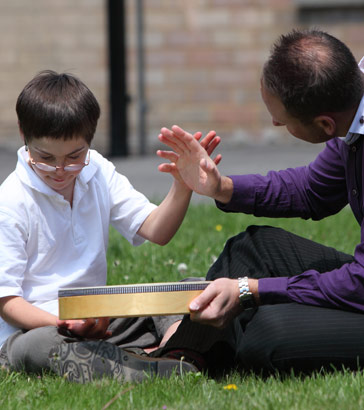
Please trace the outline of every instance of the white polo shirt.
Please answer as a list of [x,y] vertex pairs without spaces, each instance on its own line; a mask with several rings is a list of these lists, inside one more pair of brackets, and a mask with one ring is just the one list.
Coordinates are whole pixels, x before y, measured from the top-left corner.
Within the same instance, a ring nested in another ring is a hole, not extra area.
[[[63,287],[105,286],[107,271],[106,255],[110,223],[132,244],[137,246],[145,241],[136,233],[146,217],[157,207],[143,195],[133,188],[126,177],[117,173],[113,164],[92,149],[90,164],[83,169],[76,180],[72,205],[40,179],[27,163],[28,155],[23,146],[18,152],[18,161],[15,171],[0,185],[0,297],[13,295],[20,296],[34,305],[54,314],[58,315],[58,288]],[[0,345],[17,329],[0,320]]]

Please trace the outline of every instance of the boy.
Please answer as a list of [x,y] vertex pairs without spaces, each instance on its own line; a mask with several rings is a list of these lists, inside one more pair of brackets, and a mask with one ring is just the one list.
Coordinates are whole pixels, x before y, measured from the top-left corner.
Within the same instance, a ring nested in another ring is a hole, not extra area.
[[[174,369],[195,370],[192,365],[169,359],[152,359],[136,355],[119,347],[157,347],[168,339],[178,326],[179,317],[140,318],[109,320],[109,318],[59,321],[57,317],[57,295],[59,287],[102,286],[106,284],[106,253],[110,223],[133,245],[139,245],[146,240],[162,245],[167,244],[180,226],[190,201],[191,192],[174,171],[174,181],[170,191],[159,206],[154,205],[132,187],[126,178],[116,172],[113,165],[90,147],[100,113],[99,105],[91,91],[76,77],[45,70],[31,80],[19,95],[16,107],[20,133],[25,145],[18,150],[18,162],[15,170],[0,187],[0,327],[1,363],[14,369],[35,372],[51,370],[79,382],[87,382],[97,376],[109,376],[122,380],[140,380],[146,372],[167,375]],[[211,133],[201,143],[210,154],[220,140]]]

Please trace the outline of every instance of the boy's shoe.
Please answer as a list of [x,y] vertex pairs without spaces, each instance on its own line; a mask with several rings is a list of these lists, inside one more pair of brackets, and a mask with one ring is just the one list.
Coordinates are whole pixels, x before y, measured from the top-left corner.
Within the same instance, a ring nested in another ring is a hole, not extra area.
[[136,381],[138,382],[151,376],[169,377],[173,374],[179,375],[189,372],[197,372],[198,370],[195,366],[185,361],[166,358],[154,358],[142,356],[125,350],[105,341],[82,341],[84,342],[62,343],[51,351],[49,357],[51,370],[71,381],[81,383],[87,383],[103,377],[109,377],[117,380],[121,382]]

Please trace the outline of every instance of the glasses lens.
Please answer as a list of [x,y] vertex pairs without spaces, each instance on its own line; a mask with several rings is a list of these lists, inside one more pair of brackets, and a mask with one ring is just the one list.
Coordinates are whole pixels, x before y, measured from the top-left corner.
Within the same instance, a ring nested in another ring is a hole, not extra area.
[[31,163],[39,169],[43,171],[51,172],[56,171],[56,167],[48,165],[44,163],[37,162],[33,162]]
[[71,164],[63,167],[64,171],[77,171],[82,169],[85,165],[85,164],[81,163],[83,164]]
[[72,164],[67,165],[63,167],[57,167],[53,166],[40,162],[35,162],[32,158],[31,160],[31,164],[35,166],[39,169],[43,171],[50,172],[56,172],[58,168],[63,168],[64,171],[71,172],[75,172],[81,170],[83,167],[88,165],[90,161],[90,152],[89,149],[84,163]]

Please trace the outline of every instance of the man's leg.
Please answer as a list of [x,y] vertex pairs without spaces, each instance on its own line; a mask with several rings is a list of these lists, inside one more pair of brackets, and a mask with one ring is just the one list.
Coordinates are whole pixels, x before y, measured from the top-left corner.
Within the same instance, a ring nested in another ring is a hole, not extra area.
[[267,374],[277,372],[283,373],[292,371],[306,373],[322,369],[329,370],[347,368],[356,370],[363,367],[364,361],[364,314],[292,303],[290,304],[267,305],[260,307],[254,317],[246,326],[244,332],[240,332],[240,339],[237,344],[237,360],[244,370]]
[[325,246],[281,229],[268,226],[252,226],[248,227],[246,231],[231,238],[227,241],[223,251],[207,273],[207,279],[212,280],[222,277],[235,278],[245,276],[252,278],[294,276],[310,269],[314,269],[321,273],[340,267],[344,264],[353,261],[353,256],[340,252],[333,248]]
[[[329,271],[353,260],[352,256],[348,255],[280,229],[267,226],[250,226],[246,231],[228,240],[223,251],[217,260],[208,271],[207,279],[212,280],[222,277],[235,278],[245,276],[256,278],[286,276],[291,276],[299,274],[309,269],[315,269],[321,272]],[[265,311],[272,306],[263,306],[258,309],[243,313],[230,324],[226,329],[220,330],[211,327],[194,324],[186,317],[175,334],[166,345],[162,354],[174,349],[189,350],[201,353],[208,360],[207,367],[217,371],[219,366],[224,362],[229,365],[235,360],[233,351],[245,351],[241,345],[246,342],[242,336],[246,326],[254,324],[256,312]],[[219,353],[215,357],[220,359],[217,364],[214,360],[214,354],[218,349]],[[291,304],[286,304],[281,306],[288,309]],[[216,345],[225,348],[215,349]],[[266,331],[262,327],[262,335]],[[252,334],[250,340],[254,339]],[[259,340],[255,341],[259,344]]]

